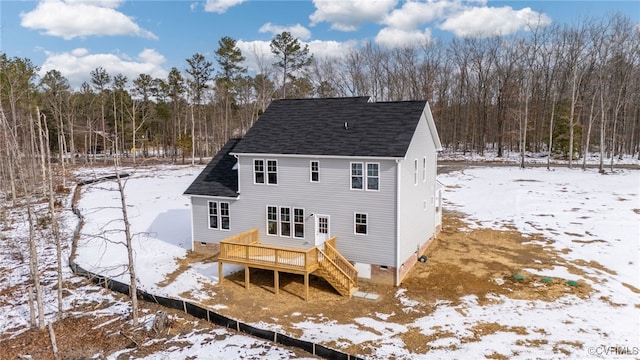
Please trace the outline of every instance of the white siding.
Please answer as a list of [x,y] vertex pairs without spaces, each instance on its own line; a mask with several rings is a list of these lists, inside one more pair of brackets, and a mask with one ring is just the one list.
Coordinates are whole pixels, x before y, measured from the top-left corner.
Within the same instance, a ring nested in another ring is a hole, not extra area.
[[[434,142],[424,114],[414,134],[405,158],[401,163],[400,212],[399,216],[400,226],[399,236],[400,240],[399,248],[399,258],[400,264],[414,254],[422,244],[435,234],[435,207],[434,200],[436,181],[436,154]],[[418,182],[414,181],[414,163],[417,159],[418,165]],[[423,160],[426,156],[426,181],[423,181]]]
[[[238,231],[237,222],[239,214],[236,209],[238,202],[232,199],[224,198],[215,198],[209,197],[191,196],[192,226],[193,224],[193,242],[208,242],[217,243],[233,234],[242,232],[242,230]],[[229,202],[230,206],[230,230],[212,229],[209,228],[208,219],[208,201],[214,201]]]
[[[256,157],[239,155],[239,162],[241,198],[231,206],[231,229],[228,236],[253,228],[259,228],[260,241],[264,243],[298,247],[313,247],[315,238],[314,219],[311,214],[330,215],[330,235],[337,237],[337,249],[348,259],[355,262],[394,266],[396,257],[394,240],[396,232],[395,221],[396,162],[392,160],[372,160],[353,158],[348,159],[297,157]],[[303,208],[305,212],[305,237],[301,239],[266,235],[266,205]],[[380,163],[380,191],[350,190],[350,163],[355,161]],[[255,158],[278,159],[278,185],[253,184],[253,162]],[[354,212],[368,213],[368,235],[358,235],[354,233]],[[309,178],[310,160],[319,160],[319,182],[311,182]],[[206,225],[206,208],[204,208],[203,223],[194,223],[195,229]]]

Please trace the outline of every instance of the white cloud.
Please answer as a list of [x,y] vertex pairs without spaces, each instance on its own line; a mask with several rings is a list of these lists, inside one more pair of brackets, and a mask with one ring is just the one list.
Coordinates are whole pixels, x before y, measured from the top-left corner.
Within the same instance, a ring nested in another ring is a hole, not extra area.
[[35,9],[29,12],[20,14],[21,18],[21,25],[26,28],[43,30],[44,34],[63,38],[67,40],[78,37],[95,36],[114,36],[119,35],[136,36],[157,39],[154,34],[140,27],[129,17],[114,9],[122,2],[103,0],[96,1],[62,0],[44,0],[39,3]]
[[259,73],[261,68],[270,69],[272,64],[276,61],[270,49],[270,41],[263,41],[259,40],[253,41],[248,41],[238,40],[235,45],[241,50],[242,54],[245,58],[245,65],[250,73]]
[[521,30],[527,30],[531,27],[545,26],[550,24],[551,20],[547,15],[533,11],[530,7],[519,10],[515,10],[508,6],[498,8],[484,7],[478,7],[468,8],[461,12],[454,14],[445,20],[440,26],[441,29],[451,31],[456,35],[462,37],[487,37],[497,35],[506,35],[514,33]]
[[126,0],[66,0],[65,2],[69,4],[82,4],[111,8],[116,8],[120,6]]
[[230,8],[234,6],[239,5],[247,0],[207,0],[204,6],[205,12],[213,12],[221,14],[225,12]]
[[366,22],[378,22],[382,21],[388,12],[396,6],[398,0],[353,0],[349,1],[327,0],[312,0],[317,10],[310,15],[311,25],[315,25],[321,22],[330,22],[332,29],[343,31],[354,31],[362,24]]
[[141,52],[134,58],[130,58],[125,55],[107,54],[91,54],[86,48],[78,48],[69,52],[55,53],[47,53],[47,58],[41,67],[40,76],[44,75],[47,71],[55,69],[61,72],[69,81],[74,88],[78,88],[84,81],[90,83],[90,73],[98,67],[104,68],[112,77],[120,73],[126,76],[131,81],[139,76],[139,74],[147,74],[155,78],[165,78],[169,74],[162,66],[166,60],[164,56],[153,49],[146,49]]
[[274,35],[279,34],[285,31],[289,32],[292,36],[301,40],[307,40],[311,37],[311,33],[308,29],[303,26],[299,24],[294,25],[290,26],[285,26],[275,25],[269,22],[260,27],[259,32],[264,33],[270,33]]
[[406,30],[388,27],[380,30],[376,36],[375,41],[378,45],[388,48],[419,47],[431,42],[431,32],[428,28],[422,32],[419,30]]
[[408,1],[401,8],[393,10],[384,20],[383,22],[393,28],[407,30],[415,30],[424,24],[428,23],[443,17],[447,12],[460,6],[460,2],[440,1],[434,1],[422,2]]
[[337,41],[327,41],[315,40],[308,43],[310,53],[314,55],[314,57],[321,59],[331,57],[342,57],[348,53],[351,50],[357,47],[357,43],[354,41],[339,42]]

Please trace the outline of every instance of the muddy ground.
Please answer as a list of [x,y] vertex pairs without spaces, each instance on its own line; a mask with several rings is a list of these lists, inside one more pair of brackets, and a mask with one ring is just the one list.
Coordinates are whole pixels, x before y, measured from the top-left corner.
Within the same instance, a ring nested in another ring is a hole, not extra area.
[[[569,293],[585,298],[589,296],[591,288],[583,283],[576,287],[567,285],[567,279],[550,278],[551,283],[541,282],[545,270],[557,265],[566,266],[577,278],[584,275],[582,271],[566,262],[558,251],[551,247],[549,241],[536,237],[524,236],[515,230],[501,231],[486,229],[470,229],[459,214],[449,212],[444,215],[444,229],[426,251],[427,261],[423,263],[418,262],[401,285],[405,296],[422,304],[414,307],[420,313],[401,311],[404,306],[396,294],[399,288],[372,284],[365,281],[359,281],[359,291],[380,295],[375,301],[354,297],[350,299],[339,295],[324,279],[314,276],[310,277],[310,300],[305,302],[303,279],[301,275],[280,273],[280,295],[275,295],[273,271],[251,269],[249,290],[244,287],[244,271],[226,277],[222,285],[209,286],[216,295],[203,304],[209,306],[224,304],[227,308],[215,310],[222,314],[249,323],[267,322],[281,326],[283,332],[299,336],[301,331],[291,326],[291,322],[299,322],[304,318],[331,319],[340,324],[352,323],[355,317],[375,317],[375,313],[392,314],[387,320],[397,324],[412,324],[416,319],[434,312],[436,303],[445,301],[453,305],[458,305],[462,296],[477,295],[479,303],[495,301],[495,297],[486,295],[503,295],[517,299],[533,299],[553,301]],[[403,340],[411,353],[423,353],[427,351],[426,344],[435,339],[426,339],[418,328],[410,327]],[[479,333],[486,334],[506,330],[497,324],[479,324]],[[362,343],[343,350],[353,354],[363,354]],[[533,269],[538,275],[534,275],[523,269]],[[524,276],[523,280],[514,278],[516,274]],[[506,329],[510,331],[522,331],[522,329]],[[197,255],[193,255],[193,260],[200,260]]]
[[[418,262],[403,282],[404,296],[421,303],[408,312],[402,311],[404,305],[396,295],[399,288],[372,284],[361,280],[358,290],[379,295],[376,301],[340,296],[324,279],[314,276],[310,277],[310,300],[305,302],[303,276],[280,273],[280,295],[275,295],[272,271],[251,269],[251,281],[249,290],[244,288],[244,273],[240,272],[227,277],[221,285],[205,284],[216,295],[202,304],[208,306],[223,305],[227,308],[216,307],[216,312],[247,323],[267,322],[280,326],[282,332],[300,336],[302,332],[291,325],[305,318],[331,319],[340,324],[352,323],[355,317],[375,317],[375,313],[390,314],[388,321],[398,324],[412,324],[417,316],[422,317],[434,311],[437,303],[445,301],[453,305],[459,304],[462,296],[476,295],[479,303],[496,301],[490,294],[502,295],[518,299],[535,299],[553,301],[570,292],[582,298],[589,296],[591,288],[583,283],[576,287],[568,286],[565,279],[552,278],[550,283],[541,282],[541,275],[534,275],[523,269],[531,269],[540,274],[556,265],[565,266],[578,277],[585,276],[580,270],[565,261],[549,241],[535,236],[524,236],[515,230],[501,231],[486,229],[470,229],[459,214],[449,212],[444,214],[443,230],[426,251],[427,261],[423,263]],[[152,314],[159,310],[166,310],[174,318],[167,332],[159,335],[145,329],[134,329],[123,317],[97,318],[89,314],[110,304],[94,304],[92,308],[74,309],[76,314],[54,324],[58,346],[65,359],[83,359],[98,354],[106,355],[128,347],[139,348],[126,356],[143,356],[171,346],[186,346],[171,340],[172,336],[196,331],[206,331],[214,326],[181,313],[161,308],[154,304],[143,303],[144,312]],[[20,355],[30,354],[32,359],[51,359],[51,342],[47,331],[31,330],[9,340],[0,340],[0,359],[18,359]],[[410,353],[426,353],[429,349],[429,343],[445,333],[426,336],[416,327],[408,326],[408,331],[401,337]],[[479,337],[499,331],[512,331],[522,333],[525,329],[505,327],[496,323],[480,323],[474,329],[474,336],[462,341],[473,341]],[[216,261],[190,252],[185,259],[178,259],[179,269],[160,285],[166,285],[194,262]],[[341,349],[352,354],[367,356],[366,343]],[[139,346],[154,337],[164,339],[152,346]],[[300,350],[292,349],[298,356],[312,357]],[[514,278],[515,274],[524,275],[523,279]],[[180,295],[190,298],[189,292]]]

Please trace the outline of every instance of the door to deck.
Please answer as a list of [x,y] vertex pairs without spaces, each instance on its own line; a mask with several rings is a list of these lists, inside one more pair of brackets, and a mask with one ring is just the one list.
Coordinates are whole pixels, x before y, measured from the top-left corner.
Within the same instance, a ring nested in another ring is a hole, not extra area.
[[330,229],[329,216],[325,215],[321,215],[315,214],[315,246],[320,247],[325,241],[330,239]]

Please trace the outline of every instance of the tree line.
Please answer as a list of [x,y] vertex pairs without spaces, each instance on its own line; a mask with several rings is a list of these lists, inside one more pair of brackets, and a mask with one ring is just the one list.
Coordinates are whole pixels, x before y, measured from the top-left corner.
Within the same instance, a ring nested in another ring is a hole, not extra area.
[[615,14],[603,18],[586,20],[574,25],[532,26],[527,33],[486,38],[455,38],[449,41],[434,41],[414,47],[387,49],[369,43],[342,56],[314,58],[306,46],[287,32],[274,36],[270,49],[277,62],[269,63],[265,54],[258,54],[258,71],[248,74],[244,56],[233,38],[223,37],[218,42],[214,62],[198,53],[187,59],[184,73],[174,67],[165,79],[153,78],[145,73],[132,80],[121,74],[110,74],[101,66],[90,72],[90,80],[74,90],[62,73],[53,69],[38,78],[39,68],[28,59],[0,54],[0,110],[2,114],[2,129],[1,174],[9,173],[9,163],[38,149],[31,143],[40,120],[48,126],[49,150],[63,163],[92,162],[106,155],[128,156],[134,161],[152,150],[163,157],[195,159],[212,156],[229,138],[242,136],[274,98],[371,96],[377,101],[422,100],[429,101],[443,144],[450,151],[481,153],[492,149],[500,158],[506,152],[534,153],[547,152],[576,164],[587,153],[600,153],[601,159],[638,154],[640,147],[640,106],[638,96],[640,84],[640,30],[627,16]]

